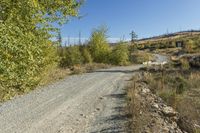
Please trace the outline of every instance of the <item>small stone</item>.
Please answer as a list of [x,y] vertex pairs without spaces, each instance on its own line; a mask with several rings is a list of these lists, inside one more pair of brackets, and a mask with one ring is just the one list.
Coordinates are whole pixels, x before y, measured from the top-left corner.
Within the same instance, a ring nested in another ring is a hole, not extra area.
[[159,109],[159,105],[157,103],[153,103],[152,107],[158,109]]
[[101,108],[96,108],[97,111],[101,110],[99,109]]
[[104,99],[102,98],[104,97],[99,97],[100,100]]
[[141,110],[139,114],[142,115],[143,113]]

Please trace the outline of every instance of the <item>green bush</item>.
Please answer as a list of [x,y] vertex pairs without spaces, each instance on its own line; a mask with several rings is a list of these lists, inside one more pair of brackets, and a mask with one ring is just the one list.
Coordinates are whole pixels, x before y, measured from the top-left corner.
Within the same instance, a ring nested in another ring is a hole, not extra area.
[[123,43],[120,43],[115,46],[114,47],[112,51],[111,58],[111,60],[112,64],[119,65],[127,65],[129,62],[129,52],[128,47],[127,45]]
[[63,57],[61,57],[61,59],[60,66],[63,67],[70,67],[75,65],[79,65],[83,63],[83,58],[80,51],[80,47],[78,46],[71,46],[66,48],[65,48]]
[[[38,36],[35,36],[34,33],[29,32],[27,33],[17,26],[12,24],[5,24],[1,23],[0,26],[0,54],[0,77],[1,85],[6,88],[14,88],[21,91],[27,91],[24,89],[28,89],[33,87],[39,83],[41,76],[42,73],[48,65],[52,64],[56,57],[55,54],[55,49],[48,40],[44,40],[44,39]],[[41,35],[41,36],[45,36],[45,32],[36,31],[34,32]]]
[[94,60],[94,62],[99,63],[109,63],[109,56],[111,51],[109,45],[107,41],[107,37],[106,32],[107,34],[107,29],[104,27],[100,27],[96,29],[94,29],[94,31],[92,33],[89,43],[90,51],[92,56]]
[[42,76],[48,67],[54,65],[57,59],[55,46],[53,46],[50,38],[52,37],[49,33],[56,30],[51,24],[54,22],[57,22],[61,24],[67,20],[71,16],[77,16],[80,3],[74,0],[69,0],[67,4],[63,2],[57,1],[45,0],[47,1],[23,0],[19,0],[15,1],[9,0],[0,0],[0,7],[1,8],[0,15],[0,85],[1,89],[0,90],[2,94],[0,98],[5,96],[7,100],[12,94],[13,97],[15,92],[18,93],[29,91],[29,90],[34,88],[39,83]]

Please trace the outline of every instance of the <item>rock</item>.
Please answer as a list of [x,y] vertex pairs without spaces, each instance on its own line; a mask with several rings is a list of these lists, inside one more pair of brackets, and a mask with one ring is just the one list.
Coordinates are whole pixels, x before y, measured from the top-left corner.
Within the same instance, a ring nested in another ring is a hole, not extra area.
[[164,127],[162,131],[164,133],[168,133],[170,130],[166,127]]
[[146,94],[150,92],[150,89],[147,88],[143,88],[142,91],[142,93]]
[[172,107],[166,106],[168,107],[164,107],[162,110],[162,111],[165,116],[172,117],[177,115],[177,112],[175,111],[174,110]]
[[159,109],[159,105],[157,103],[153,103],[152,107],[156,109]]

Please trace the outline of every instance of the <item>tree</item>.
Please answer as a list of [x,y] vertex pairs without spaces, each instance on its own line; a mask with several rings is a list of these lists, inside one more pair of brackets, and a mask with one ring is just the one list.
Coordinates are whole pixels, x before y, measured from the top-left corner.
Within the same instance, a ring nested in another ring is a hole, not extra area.
[[57,31],[51,24],[55,22],[61,24],[66,23],[70,16],[78,16],[78,9],[82,3],[75,0],[24,0],[0,0],[0,6],[1,11],[0,14],[0,77],[0,86],[3,86],[3,88],[13,88],[19,91],[25,91],[32,88],[38,84],[42,76],[42,74],[47,67],[55,63],[56,59],[56,52],[55,48],[50,40],[51,36],[50,32]]
[[110,48],[109,45],[107,41],[107,37],[106,32],[107,34],[107,28],[105,27],[100,27],[98,28],[93,30],[93,31],[90,38],[89,44],[90,50],[92,57],[94,60],[94,62],[101,63],[108,63],[109,61]]
[[131,42],[134,43],[138,36],[137,35],[133,30],[130,34],[131,36]]

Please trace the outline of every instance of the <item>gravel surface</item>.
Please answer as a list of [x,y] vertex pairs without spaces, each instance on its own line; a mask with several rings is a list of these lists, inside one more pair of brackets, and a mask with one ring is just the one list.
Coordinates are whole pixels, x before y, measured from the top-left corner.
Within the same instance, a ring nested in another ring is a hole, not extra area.
[[117,67],[109,69],[103,70],[99,70],[92,73],[88,73],[80,75],[76,75],[68,77],[65,79],[56,83],[36,90],[30,93],[23,96],[20,96],[14,99],[4,103],[0,107],[0,133],[92,133],[103,132],[107,133],[120,132],[125,132],[124,123],[125,125],[127,121],[127,117],[122,110],[125,102],[124,101],[125,93],[124,86],[134,73],[133,71],[141,67],[141,65],[136,66],[122,67]]

